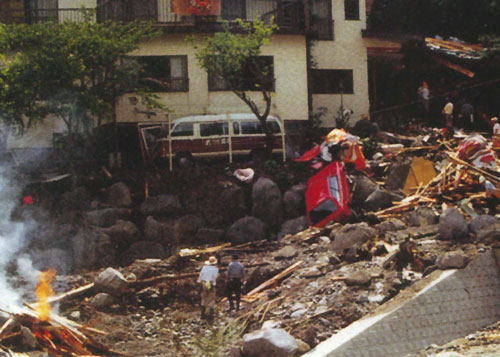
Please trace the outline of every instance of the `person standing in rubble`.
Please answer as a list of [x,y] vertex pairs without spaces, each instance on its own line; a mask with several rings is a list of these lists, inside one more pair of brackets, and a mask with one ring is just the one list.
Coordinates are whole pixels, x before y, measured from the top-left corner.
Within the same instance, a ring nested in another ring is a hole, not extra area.
[[484,183],[485,190],[487,203],[488,207],[488,214],[491,215],[495,215],[496,213],[496,209],[498,205],[500,202],[500,189],[490,181],[485,179],[482,175],[480,178],[480,182]]
[[216,297],[216,280],[218,276],[219,270],[216,265],[218,260],[213,256],[211,256],[208,261],[205,262],[199,276],[198,281],[201,285],[201,319],[207,319],[211,322],[213,322],[214,316],[214,309]]
[[427,82],[424,81],[420,87],[418,89],[418,97],[422,115],[425,123],[428,124],[429,119],[430,99],[430,93]]
[[449,98],[446,98],[446,104],[443,108],[442,113],[444,115],[445,123],[445,127],[448,132],[447,134],[451,136],[453,136],[453,114],[454,106],[452,102],[451,102]]
[[232,256],[232,262],[229,264],[227,272],[227,297],[230,305],[229,310],[230,311],[234,310],[233,295],[235,295],[236,309],[238,312],[240,305],[241,289],[243,281],[245,275],[245,271],[243,266],[238,260],[238,254],[234,253]]
[[475,129],[477,126],[474,120],[474,109],[472,105],[467,99],[463,105],[462,104],[460,116],[462,120],[464,127],[467,127],[471,129]]

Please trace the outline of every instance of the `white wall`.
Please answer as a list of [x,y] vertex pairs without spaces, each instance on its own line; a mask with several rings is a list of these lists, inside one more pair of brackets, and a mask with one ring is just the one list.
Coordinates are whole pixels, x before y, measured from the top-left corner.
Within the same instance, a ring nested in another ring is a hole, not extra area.
[[[360,0],[360,20],[356,21],[350,20],[345,20],[344,5],[344,0],[332,0],[332,13],[334,21],[334,41],[315,41],[312,49],[312,53],[314,60],[317,64],[316,69],[353,69],[353,80],[354,94],[343,94],[343,100],[344,108],[349,108],[354,111],[353,119],[360,119],[362,115],[369,113],[368,79],[367,50],[362,37],[362,29],[366,28],[365,0]],[[334,126],[334,119],[340,106],[341,100],[340,95],[334,94],[313,94],[313,112],[322,107],[328,108],[327,116],[324,118],[323,125],[329,127]]]
[[[167,106],[172,118],[194,114],[200,114],[250,112],[249,107],[231,91],[208,92],[208,86],[207,73],[199,66],[195,57],[195,50],[192,44],[185,41],[185,34],[167,34],[161,38],[141,45],[140,49],[132,54],[144,56],[151,55],[187,55],[188,61],[189,92],[158,93],[163,103]],[[274,68],[276,83],[275,91],[272,96],[272,114],[277,115],[284,120],[304,120],[308,119],[307,97],[306,49],[304,36],[284,35],[276,35],[270,44],[262,49],[262,55],[269,55],[274,57]],[[134,95],[127,95],[120,100],[117,111],[118,121],[146,121],[165,120],[165,116],[153,116],[149,119],[143,114],[136,112],[136,108],[143,110],[140,106],[132,106],[128,97]],[[259,92],[254,92],[250,94],[264,109],[262,96]]]

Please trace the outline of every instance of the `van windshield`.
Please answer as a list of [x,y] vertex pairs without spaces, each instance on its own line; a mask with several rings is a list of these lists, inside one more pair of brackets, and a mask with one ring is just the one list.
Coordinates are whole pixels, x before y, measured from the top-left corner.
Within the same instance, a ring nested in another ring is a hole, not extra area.
[[193,127],[193,123],[178,123],[173,129],[171,135],[172,137],[181,136],[193,136],[194,132]]

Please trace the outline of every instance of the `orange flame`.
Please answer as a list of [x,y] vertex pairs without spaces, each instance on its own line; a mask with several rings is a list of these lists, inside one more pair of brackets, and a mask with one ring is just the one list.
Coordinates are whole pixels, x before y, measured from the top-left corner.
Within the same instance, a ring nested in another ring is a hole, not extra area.
[[36,306],[36,310],[38,317],[41,321],[47,321],[51,312],[52,308],[49,302],[48,303],[48,298],[54,295],[54,292],[50,285],[56,274],[56,269],[51,269],[44,272],[41,272],[38,277],[38,283],[36,289],[36,295],[38,299],[38,302]]

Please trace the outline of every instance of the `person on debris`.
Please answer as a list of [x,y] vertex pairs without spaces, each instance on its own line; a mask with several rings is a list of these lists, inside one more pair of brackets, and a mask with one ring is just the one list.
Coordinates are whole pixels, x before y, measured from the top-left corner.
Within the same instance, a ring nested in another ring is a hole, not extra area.
[[477,126],[474,120],[474,110],[473,106],[468,102],[470,101],[465,101],[465,102],[462,106],[460,116],[463,122],[463,126],[473,129]]
[[443,107],[442,114],[444,115],[445,123],[445,127],[448,131],[448,135],[453,135],[453,113],[454,107],[453,103],[448,99],[450,98],[446,98],[446,100],[447,104]]
[[480,178],[480,183],[484,183],[487,202],[489,212],[487,213],[491,215],[496,215],[496,208],[500,202],[500,189],[490,181],[485,179],[482,175]]
[[211,256],[208,261],[205,262],[198,279],[198,283],[201,283],[201,319],[208,319],[213,322],[214,314],[214,309],[216,297],[216,280],[219,274],[219,270],[216,266],[218,260],[213,256]]
[[227,272],[227,297],[230,305],[229,310],[230,311],[234,309],[233,294],[235,295],[236,307],[236,311],[238,311],[240,306],[241,286],[242,288],[243,280],[245,275],[245,271],[243,266],[238,260],[238,254],[234,253],[232,257],[232,262],[229,264]]
[[418,96],[421,109],[422,115],[425,121],[427,122],[429,117],[430,99],[430,93],[427,82],[424,81],[422,84],[423,85],[418,88]]
[[500,135],[500,123],[498,123],[498,119],[497,117],[493,117],[492,119],[491,117],[491,122],[493,126],[493,135]]

